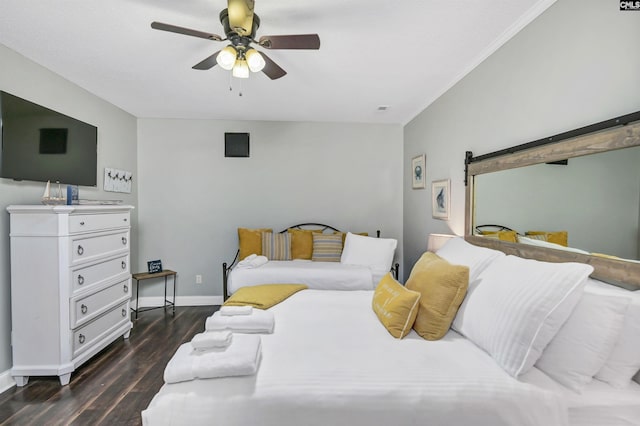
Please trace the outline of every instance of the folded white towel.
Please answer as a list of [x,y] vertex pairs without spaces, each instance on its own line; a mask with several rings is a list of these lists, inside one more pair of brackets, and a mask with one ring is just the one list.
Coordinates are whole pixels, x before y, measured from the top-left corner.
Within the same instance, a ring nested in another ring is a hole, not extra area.
[[243,268],[257,268],[267,263],[268,259],[266,256],[251,254],[237,264],[236,267]]
[[181,345],[168,363],[164,371],[164,379],[166,383],[173,383],[197,379],[236,376],[251,375],[256,373],[261,355],[261,341],[259,335],[236,335],[226,351],[212,351],[204,352],[194,351],[189,343]]
[[222,306],[219,310],[220,314],[224,316],[245,315],[251,315],[254,307],[246,305],[248,306]]
[[190,342],[194,350],[205,350],[214,348],[219,349],[227,348],[232,343],[233,333],[226,329],[225,331],[215,331],[196,334]]
[[218,311],[206,319],[205,326],[205,330],[210,331],[230,330],[239,333],[272,333],[274,328],[274,316],[272,312],[258,309],[253,309],[251,315],[239,315],[229,316],[223,315]]

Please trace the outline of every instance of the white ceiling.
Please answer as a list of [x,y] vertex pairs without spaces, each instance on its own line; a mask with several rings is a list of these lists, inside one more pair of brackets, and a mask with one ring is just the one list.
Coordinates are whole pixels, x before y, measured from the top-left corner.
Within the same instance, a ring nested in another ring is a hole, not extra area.
[[[217,66],[207,71],[192,70],[192,66],[227,44],[150,29],[150,22],[157,21],[224,35],[218,19],[219,11],[226,7],[226,0],[0,0],[0,43],[12,49],[137,117],[146,118],[187,118],[388,123],[405,124],[556,0],[324,0],[306,1],[284,0],[256,0],[255,10],[262,22],[255,38],[265,35],[317,33],[321,40],[320,50],[269,50],[268,55],[289,73],[285,77],[272,81],[264,73],[252,74],[248,80],[230,79],[230,73]],[[377,111],[382,104],[390,108],[384,112]]]

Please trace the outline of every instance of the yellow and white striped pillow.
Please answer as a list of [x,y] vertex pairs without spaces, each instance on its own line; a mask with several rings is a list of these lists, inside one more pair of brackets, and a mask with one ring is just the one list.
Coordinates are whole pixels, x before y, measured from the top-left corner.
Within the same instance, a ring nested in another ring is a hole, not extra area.
[[312,259],[313,261],[336,262],[340,262],[342,251],[342,239],[341,235],[319,234],[312,234],[313,240],[313,250]]
[[262,232],[262,255],[266,256],[270,260],[283,260],[281,261],[291,260],[291,239],[289,233],[275,234],[268,232]]

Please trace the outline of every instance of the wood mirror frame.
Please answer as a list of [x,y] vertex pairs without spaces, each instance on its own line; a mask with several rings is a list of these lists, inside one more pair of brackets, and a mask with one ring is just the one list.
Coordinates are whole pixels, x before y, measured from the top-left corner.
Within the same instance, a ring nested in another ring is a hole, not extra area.
[[631,147],[640,146],[640,111],[579,129],[482,156],[475,157],[468,151],[465,161],[466,208],[465,217],[465,239],[472,244],[499,250],[505,253],[527,258],[552,262],[577,262],[589,264],[594,267],[593,278],[631,289],[640,290],[640,262],[635,262],[533,246],[525,244],[505,242],[473,235],[475,198],[474,193],[475,177],[478,175],[532,165],[557,161],[592,154]]

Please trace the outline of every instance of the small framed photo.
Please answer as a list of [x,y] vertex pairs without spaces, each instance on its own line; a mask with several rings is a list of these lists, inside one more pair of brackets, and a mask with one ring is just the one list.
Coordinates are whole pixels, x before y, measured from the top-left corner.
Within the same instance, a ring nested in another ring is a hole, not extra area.
[[425,189],[425,173],[426,155],[422,154],[412,158],[411,164],[412,182],[412,189]]
[[162,272],[162,264],[161,260],[152,260],[154,261],[149,261],[147,262],[148,268],[148,272],[151,273],[155,273]]
[[444,220],[449,220],[450,200],[450,180],[444,180],[432,181],[432,214],[433,218]]

